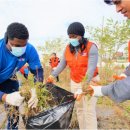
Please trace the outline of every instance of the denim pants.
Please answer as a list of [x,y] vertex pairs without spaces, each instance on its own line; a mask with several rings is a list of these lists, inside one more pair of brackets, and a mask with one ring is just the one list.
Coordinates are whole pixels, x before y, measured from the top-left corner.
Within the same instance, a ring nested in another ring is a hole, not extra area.
[[[18,107],[14,107],[9,105],[5,103],[5,109],[7,112],[8,117],[7,128],[7,129],[11,130],[9,129],[13,129],[17,130],[18,129],[19,115]],[[18,91],[19,87],[19,83],[18,82],[16,77],[16,79],[12,78],[10,79],[9,79],[0,84],[0,91],[4,92],[8,94],[12,93],[13,92]],[[12,110],[13,107],[13,112],[9,112]]]

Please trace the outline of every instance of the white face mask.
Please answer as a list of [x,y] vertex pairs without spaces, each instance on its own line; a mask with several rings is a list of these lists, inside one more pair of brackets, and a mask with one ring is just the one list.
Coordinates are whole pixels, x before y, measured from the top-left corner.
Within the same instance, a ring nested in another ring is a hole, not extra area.
[[26,46],[22,47],[11,47],[12,51],[11,52],[14,56],[18,57],[22,56],[25,52],[26,50]]
[[71,45],[75,47],[79,45],[80,44],[78,40],[78,39],[73,38],[72,40],[72,37],[69,41]]

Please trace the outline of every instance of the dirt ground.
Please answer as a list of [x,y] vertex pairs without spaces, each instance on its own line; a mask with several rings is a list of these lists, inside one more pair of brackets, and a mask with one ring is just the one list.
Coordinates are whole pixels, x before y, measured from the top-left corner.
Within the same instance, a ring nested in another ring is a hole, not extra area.
[[98,129],[130,129],[130,120],[128,120],[125,116],[121,115],[118,115],[120,114],[116,112],[115,107],[116,106],[110,107],[105,107],[98,105],[97,108],[97,115],[98,125]]
[[[97,111],[98,129],[98,130],[103,129],[101,130],[108,129],[130,129],[130,102],[126,102],[122,104],[123,108],[125,105],[125,111],[121,109],[116,105],[118,104],[113,103],[110,99],[104,98],[100,100],[98,100],[96,111]],[[61,86],[65,89],[69,90],[70,86],[69,81],[70,79],[68,73],[69,73],[67,69],[66,68],[66,73],[61,73],[60,78],[60,82],[56,84],[59,86]],[[5,121],[7,120],[5,110],[4,112],[4,108],[2,104],[0,104],[0,129],[3,128],[5,128],[5,125],[4,126],[3,123],[5,124]],[[74,121],[74,125],[70,126],[70,129],[78,129],[78,126],[76,117],[74,114],[72,121]],[[24,129],[24,126],[22,122],[22,120],[20,117],[20,122],[19,127],[20,129]],[[48,71],[44,73],[46,73],[46,77],[48,77],[50,72],[49,73]],[[127,112],[126,114],[126,110],[129,110],[128,114]],[[65,81],[67,82],[64,82]]]
[[[108,106],[110,107],[102,105],[97,105],[97,112],[98,128],[99,130],[102,129],[130,129],[130,120],[126,118],[126,117],[121,114],[118,113],[117,110],[116,106]],[[5,122],[6,118],[6,113],[5,113],[3,105],[1,103],[0,108],[1,112],[0,113],[0,128],[3,128],[4,130],[5,125],[2,126],[2,123]],[[20,124],[19,128],[22,129],[24,129],[24,126],[22,122],[22,120],[20,117]],[[78,125],[76,125],[75,128],[78,128]]]

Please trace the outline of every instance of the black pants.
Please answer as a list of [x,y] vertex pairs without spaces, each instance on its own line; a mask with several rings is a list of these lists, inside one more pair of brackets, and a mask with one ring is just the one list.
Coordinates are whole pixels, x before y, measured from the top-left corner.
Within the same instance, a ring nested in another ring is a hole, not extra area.
[[[13,129],[17,130],[18,129],[19,115],[18,107],[14,107],[13,109],[13,113],[12,110],[12,106],[5,104],[5,108],[8,114],[7,113],[8,117],[8,120],[7,129]],[[19,90],[19,84],[17,80],[18,79],[14,79],[12,78],[10,79],[9,79],[0,84],[0,91],[4,92],[8,94],[10,94],[11,93]]]

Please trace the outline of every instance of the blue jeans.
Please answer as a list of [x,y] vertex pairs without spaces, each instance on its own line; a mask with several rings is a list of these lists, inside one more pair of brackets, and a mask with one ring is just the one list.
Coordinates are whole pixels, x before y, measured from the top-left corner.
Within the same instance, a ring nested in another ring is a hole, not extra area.
[[[12,113],[12,112],[10,112],[12,106],[5,104],[5,108],[8,114],[8,118],[7,129],[10,130],[10,129],[17,130],[18,129],[19,115],[18,107],[14,107],[13,110],[14,111],[16,112],[13,112],[15,114],[9,114]],[[19,83],[18,83],[17,79],[11,79],[13,78],[9,79],[0,84],[0,91],[4,92],[8,94],[13,92],[18,91],[19,87]]]

